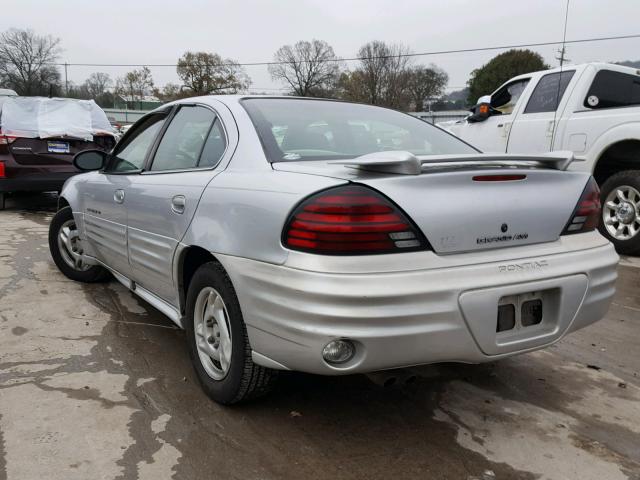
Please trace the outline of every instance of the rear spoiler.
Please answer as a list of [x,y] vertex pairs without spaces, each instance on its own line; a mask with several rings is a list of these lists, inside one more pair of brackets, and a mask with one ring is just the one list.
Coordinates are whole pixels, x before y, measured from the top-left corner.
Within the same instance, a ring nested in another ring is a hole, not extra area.
[[583,159],[576,158],[572,151],[558,151],[545,154],[531,155],[509,154],[484,154],[434,155],[418,157],[407,151],[388,151],[368,154],[349,160],[331,161],[327,163],[342,165],[348,167],[362,170],[409,175],[420,175],[423,171],[423,167],[437,166],[441,167],[447,164],[497,165],[504,166],[522,166],[566,170],[573,161],[583,161]]

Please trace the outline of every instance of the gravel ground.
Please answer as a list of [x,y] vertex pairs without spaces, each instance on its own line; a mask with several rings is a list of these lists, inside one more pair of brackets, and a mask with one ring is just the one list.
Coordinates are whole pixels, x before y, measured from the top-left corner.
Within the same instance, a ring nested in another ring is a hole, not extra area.
[[[611,480],[640,478],[640,261],[624,258],[619,269],[618,292],[607,318],[546,350],[481,366],[449,365],[401,370],[392,374],[330,378],[298,374],[283,375],[276,391],[264,400],[229,409],[210,402],[201,391],[189,363],[183,334],[167,318],[115,282],[87,286],[69,281],[58,272],[49,255],[46,236],[56,197],[41,195],[12,198],[0,216],[0,480],[51,479],[325,479],[550,479]],[[383,387],[393,374],[395,386]]]

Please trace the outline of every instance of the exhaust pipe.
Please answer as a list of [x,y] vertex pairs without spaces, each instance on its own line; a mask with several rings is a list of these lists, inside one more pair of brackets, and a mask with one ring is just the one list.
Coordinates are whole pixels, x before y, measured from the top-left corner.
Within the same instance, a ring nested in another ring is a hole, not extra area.
[[375,384],[386,388],[410,385],[416,382],[420,378],[428,380],[432,380],[443,377],[442,367],[435,365],[425,365],[427,366],[413,367],[394,370],[372,372],[365,374],[370,381]]
[[400,387],[414,383],[418,378],[416,374],[410,371],[382,371],[378,372],[373,372],[364,375],[373,383],[384,388]]
[[397,380],[397,375],[393,372],[388,372],[383,371],[379,372],[373,372],[365,374],[368,379],[373,383],[377,385],[382,387],[387,388],[391,387],[396,384]]

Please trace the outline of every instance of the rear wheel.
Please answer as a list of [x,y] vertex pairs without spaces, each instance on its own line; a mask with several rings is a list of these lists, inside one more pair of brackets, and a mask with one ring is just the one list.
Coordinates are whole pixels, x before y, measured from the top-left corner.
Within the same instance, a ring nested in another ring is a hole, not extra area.
[[602,208],[602,219],[600,230],[614,245],[619,253],[626,254],[640,254],[640,170],[620,172],[610,177],[602,186],[601,192]]
[[200,383],[208,396],[217,402],[223,404],[235,404],[267,393],[274,383],[276,372],[253,363],[246,328],[235,292],[230,280],[221,266],[214,262],[209,262],[199,268],[190,282],[187,295],[187,312],[185,328],[190,356]]
[[82,259],[82,247],[80,242],[75,220],[72,213],[71,207],[64,207],[55,214],[51,222],[49,230],[49,246],[52,257],[56,265],[65,276],[76,281],[91,283],[103,281],[109,279],[109,274],[107,270],[101,266],[84,263]]

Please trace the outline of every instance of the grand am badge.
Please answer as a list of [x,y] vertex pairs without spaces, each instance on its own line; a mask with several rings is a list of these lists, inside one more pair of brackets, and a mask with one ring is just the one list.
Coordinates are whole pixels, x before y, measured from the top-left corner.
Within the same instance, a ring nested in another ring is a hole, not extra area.
[[522,240],[526,240],[528,237],[528,233],[525,232],[513,234],[507,234],[508,228],[509,228],[507,223],[503,223],[500,228],[502,235],[490,236],[478,237],[475,242],[480,245],[483,244],[495,243]]

